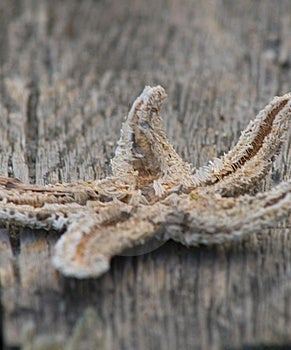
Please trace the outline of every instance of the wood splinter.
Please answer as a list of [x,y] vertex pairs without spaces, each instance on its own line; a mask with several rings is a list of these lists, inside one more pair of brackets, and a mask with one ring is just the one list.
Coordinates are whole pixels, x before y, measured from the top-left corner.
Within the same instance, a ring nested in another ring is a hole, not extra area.
[[291,93],[273,99],[249,124],[241,136],[236,146],[221,158],[215,158],[206,166],[196,169],[181,159],[167,139],[160,113],[166,94],[161,86],[146,88],[134,103],[121,130],[121,136],[116,149],[115,156],[112,160],[112,176],[101,180],[43,186],[25,184],[16,179],[0,176],[0,220],[34,228],[52,229],[63,232],[56,244],[52,260],[54,267],[66,275],[79,278],[98,277],[109,269],[110,259],[115,255],[157,236],[163,241],[173,239],[188,246],[193,245],[220,243],[260,231],[263,228],[276,226],[279,221],[291,215],[291,180],[284,182],[269,191],[252,196],[245,194],[253,191],[267,174],[286,136],[291,114]]

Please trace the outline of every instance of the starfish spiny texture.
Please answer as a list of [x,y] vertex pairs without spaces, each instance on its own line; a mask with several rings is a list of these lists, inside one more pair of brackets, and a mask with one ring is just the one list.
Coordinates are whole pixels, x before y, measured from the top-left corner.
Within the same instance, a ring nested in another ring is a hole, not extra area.
[[54,229],[63,233],[56,244],[52,261],[54,266],[65,275],[81,278],[96,277],[108,270],[111,257],[127,249],[143,243],[154,237],[158,237],[163,241],[173,239],[186,245],[193,245],[219,243],[259,231],[263,228],[276,226],[279,220],[291,215],[291,181],[284,182],[269,191],[252,196],[245,194],[255,189],[268,172],[285,139],[291,114],[291,93],[273,99],[248,126],[241,136],[236,146],[228,153],[197,170],[182,160],[169,142],[163,128],[160,113],[166,94],[161,86],[146,88],[134,103],[121,130],[121,135],[112,163],[112,176],[104,179],[87,182],[41,186],[25,184],[16,179],[4,177],[0,177],[0,220],[34,228]]

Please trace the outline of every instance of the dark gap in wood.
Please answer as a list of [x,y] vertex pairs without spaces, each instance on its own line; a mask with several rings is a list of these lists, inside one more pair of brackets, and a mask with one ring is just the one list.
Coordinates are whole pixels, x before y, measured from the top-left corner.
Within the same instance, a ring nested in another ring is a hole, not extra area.
[[8,158],[8,162],[7,166],[8,174],[9,177],[14,178],[13,164],[12,159],[12,154],[10,154]]
[[36,162],[38,142],[39,136],[38,129],[38,125],[37,110],[39,99],[39,90],[35,82],[30,82],[30,93],[27,101],[26,122],[25,128],[26,144],[26,161],[28,168],[28,173],[30,182],[35,183],[36,171]]
[[17,256],[20,252],[20,228],[16,225],[10,224],[8,225],[10,241],[12,250],[13,256]]

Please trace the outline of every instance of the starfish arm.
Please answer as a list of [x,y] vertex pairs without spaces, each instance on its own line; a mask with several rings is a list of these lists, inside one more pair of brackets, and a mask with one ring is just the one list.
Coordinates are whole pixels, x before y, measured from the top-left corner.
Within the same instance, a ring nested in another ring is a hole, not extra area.
[[224,196],[232,196],[245,193],[250,190],[256,187],[261,180],[265,177],[281,148],[283,142],[286,138],[286,133],[291,115],[291,92],[281,97],[275,97],[256,117],[243,132],[238,142],[234,148],[220,159],[216,159],[207,166],[199,169],[195,175],[196,183],[201,186],[210,185],[210,190],[219,193]]
[[237,198],[211,198],[203,195],[203,191],[193,191],[188,197],[184,196],[177,202],[178,210],[173,212],[167,216],[167,237],[178,241],[186,245],[213,244],[235,239],[249,234],[258,232],[264,228],[276,227],[281,220],[290,218],[291,212],[291,179],[287,182],[284,182],[267,192],[260,193],[255,196],[244,195]]
[[36,207],[29,205],[25,204],[17,205],[13,203],[0,203],[0,221],[5,222],[11,223],[16,226],[23,227],[27,227],[39,229],[62,231],[65,230],[72,217],[77,217],[79,212],[85,209],[81,206],[75,203],[64,204],[46,204],[42,207]]
[[115,156],[111,162],[113,175],[118,177],[125,178],[132,176],[136,177],[137,185],[138,189],[144,187],[148,184],[152,184],[156,195],[160,196],[170,187],[180,185],[189,186],[192,182],[191,167],[182,160],[168,140],[164,129],[162,123],[160,112],[166,96],[165,90],[161,86],[151,87],[147,86],[139,97],[135,100],[126,120],[122,125],[121,136],[116,149]]
[[115,219],[101,220],[93,213],[85,215],[77,221],[73,221],[66,233],[62,235],[55,245],[54,255],[52,260],[54,267],[67,276],[72,276],[78,278],[98,277],[109,269],[111,258],[127,249],[146,242],[153,237],[158,235],[165,217],[161,204],[158,203],[150,207],[140,207],[136,212],[124,211],[124,207],[120,207],[116,214]]
[[83,182],[60,184],[41,186],[24,183],[17,179],[3,176],[0,176],[0,200],[4,203],[13,203],[17,205],[26,204],[35,207],[40,207],[48,203],[62,204],[71,203],[85,204],[87,200],[98,199],[98,194],[94,187],[96,186],[95,182]]
[[[42,198],[31,196],[31,192],[25,193],[29,199],[24,204],[13,201],[11,197],[5,201],[0,201],[0,221],[12,223],[16,226],[23,226],[40,229],[62,231],[74,221],[78,220],[80,215],[82,218],[83,213],[91,212],[93,210],[100,223],[110,220],[115,221],[122,207],[122,213],[128,208],[138,205],[141,201],[139,192],[132,192],[130,189],[122,187],[117,191],[115,183],[107,182],[105,187],[107,191],[100,186],[100,192],[103,194],[98,193],[98,198],[83,200],[81,204],[76,201],[62,203],[46,201],[42,204]],[[103,184],[103,180],[98,182]]]

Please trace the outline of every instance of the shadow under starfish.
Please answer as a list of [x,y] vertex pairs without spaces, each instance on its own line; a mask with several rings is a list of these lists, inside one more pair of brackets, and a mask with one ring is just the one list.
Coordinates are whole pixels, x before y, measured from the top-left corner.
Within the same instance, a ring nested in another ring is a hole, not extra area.
[[189,246],[194,245],[219,243],[257,232],[263,228],[276,226],[279,220],[291,215],[291,181],[284,182],[269,191],[252,196],[245,194],[255,189],[268,172],[285,139],[291,114],[291,93],[273,99],[249,124],[232,150],[220,158],[216,158],[207,165],[197,170],[181,159],[167,139],[162,123],[160,111],[167,94],[161,86],[146,88],[134,103],[121,130],[121,135],[112,163],[112,176],[101,180],[43,186],[25,184],[16,179],[0,176],[0,220],[34,228],[54,229],[63,232],[56,244],[52,261],[54,266],[65,275],[79,278],[96,277],[109,270],[111,257],[127,249],[144,243],[153,237],[158,237],[163,241],[173,239]]

